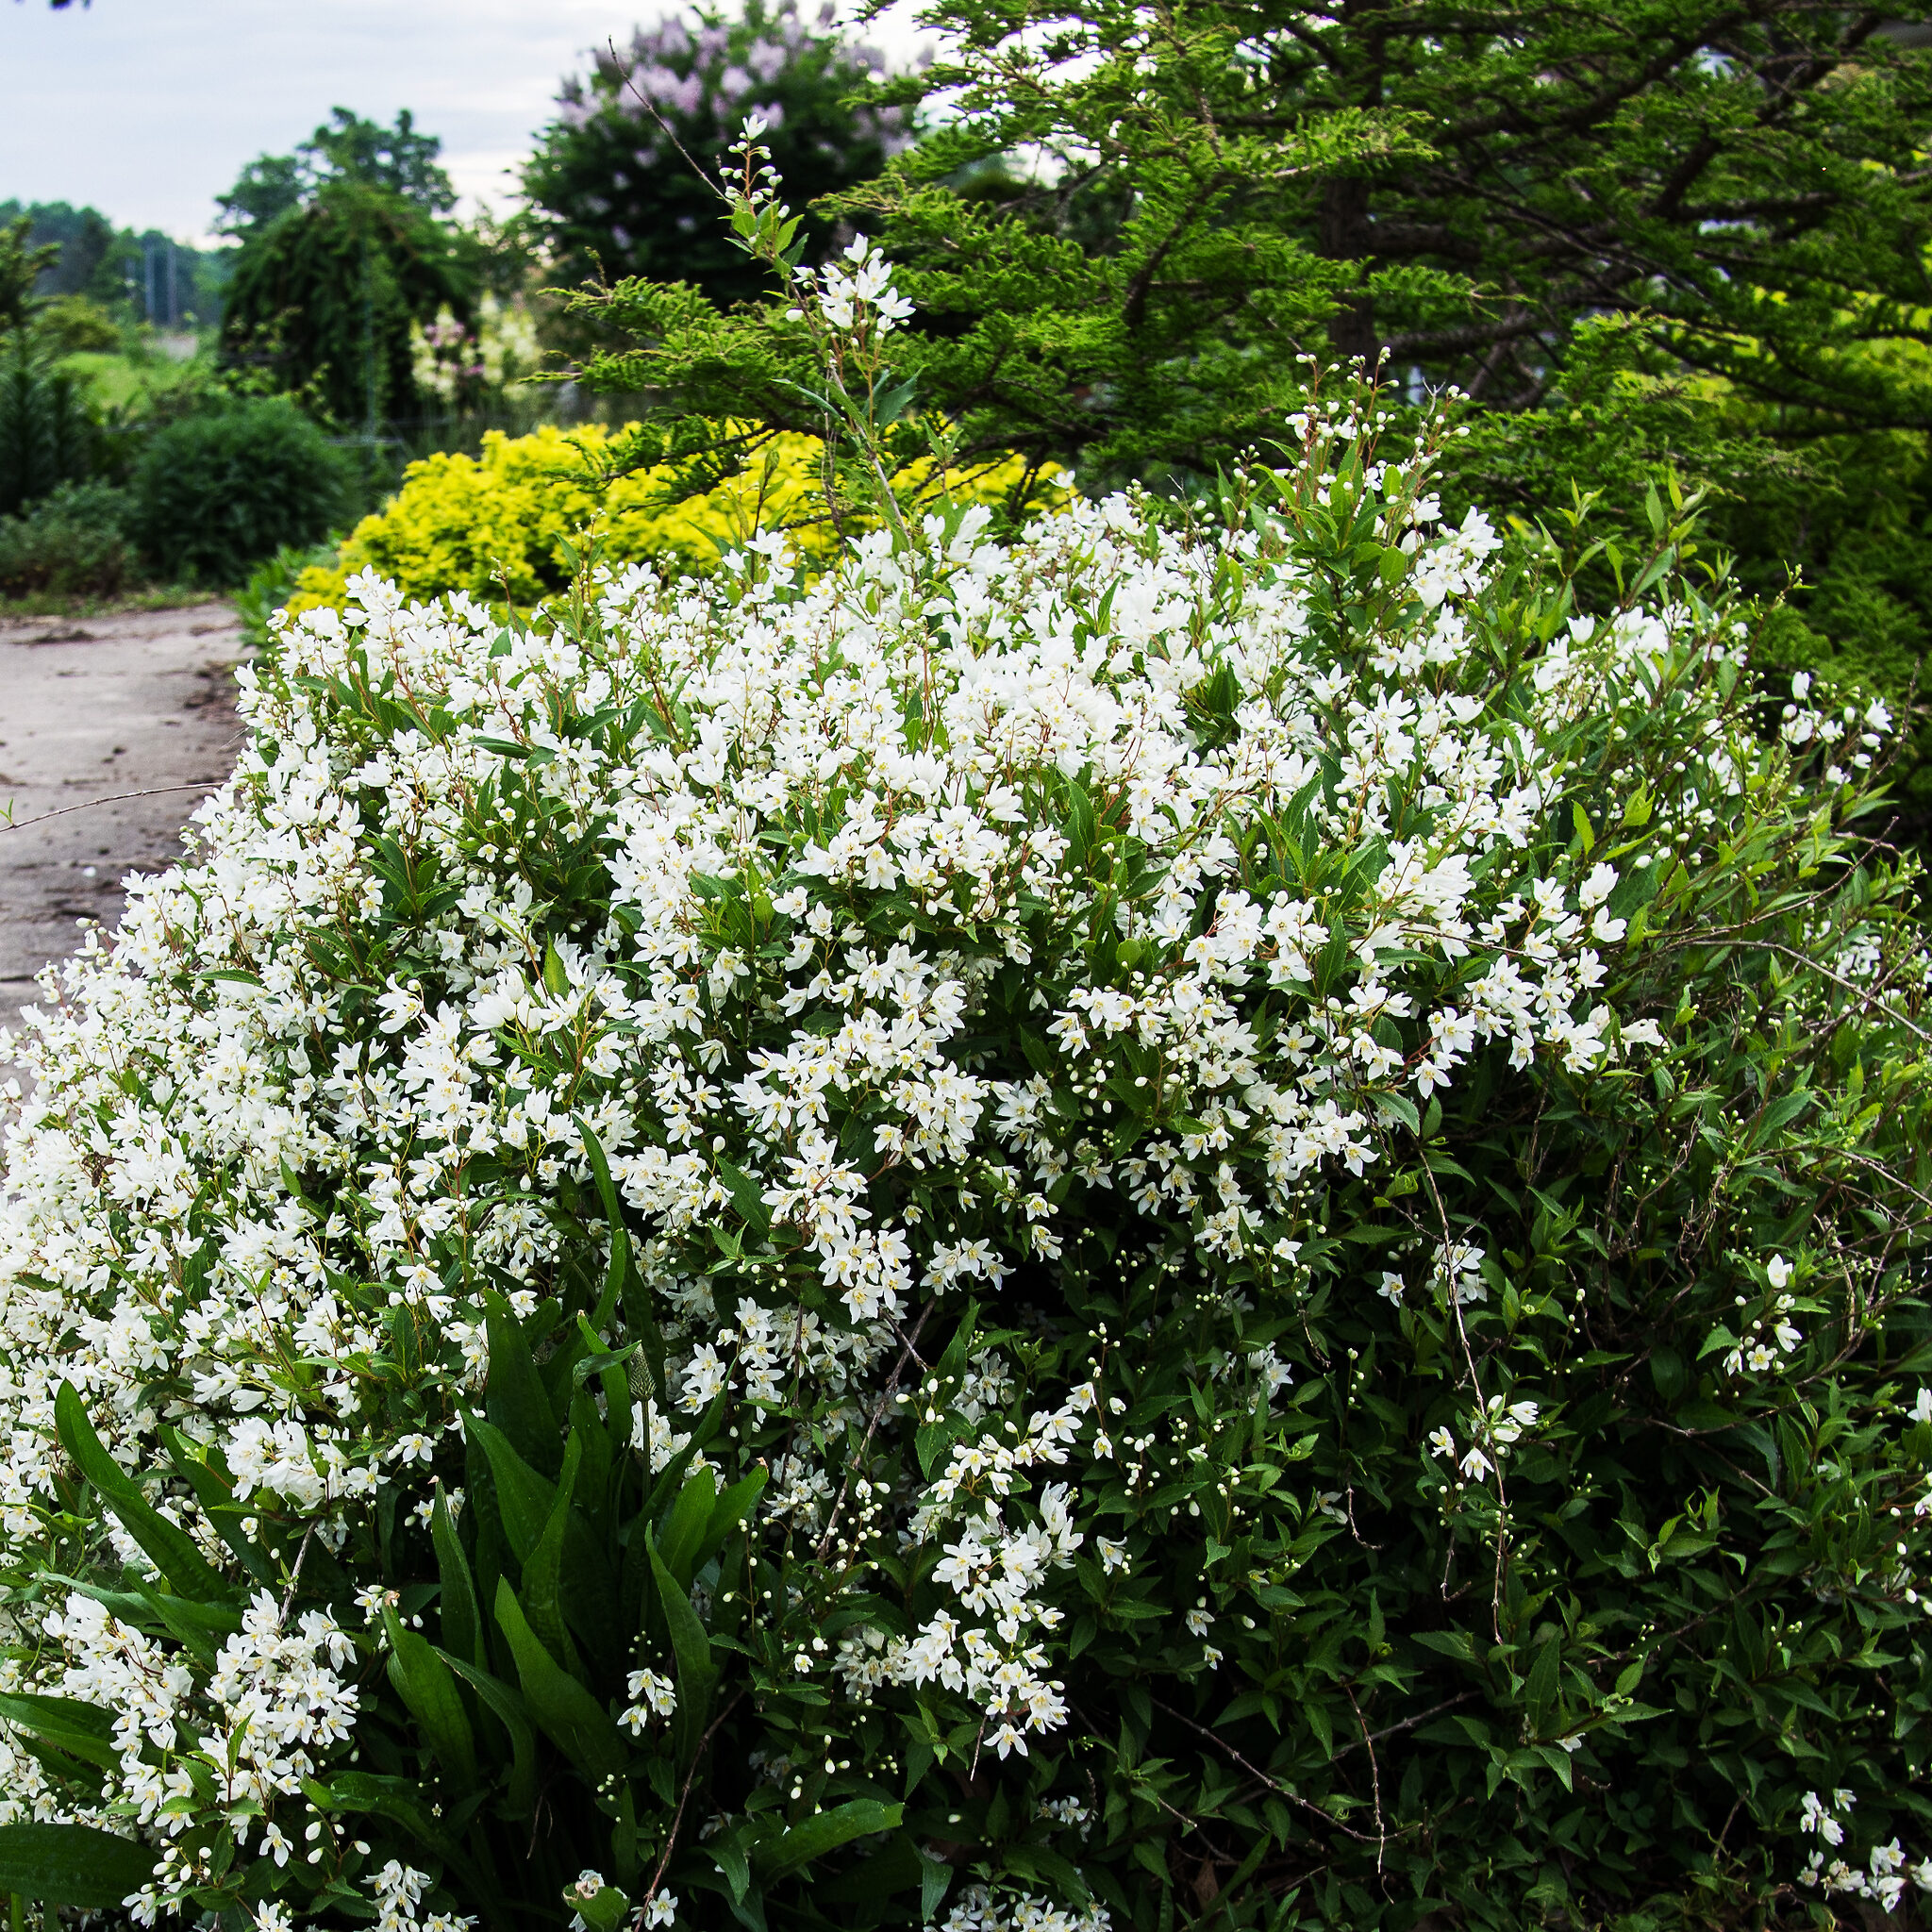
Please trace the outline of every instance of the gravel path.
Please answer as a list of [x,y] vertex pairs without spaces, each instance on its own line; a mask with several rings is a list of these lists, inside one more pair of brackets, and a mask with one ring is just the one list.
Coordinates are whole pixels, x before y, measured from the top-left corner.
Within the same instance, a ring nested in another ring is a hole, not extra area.
[[20,1008],[39,998],[32,977],[44,963],[74,949],[81,921],[112,924],[125,903],[119,881],[131,870],[158,870],[179,854],[178,830],[201,800],[229,771],[239,741],[229,669],[243,649],[236,619],[225,605],[211,603],[180,609],[81,619],[0,620],[0,808],[11,807],[12,826],[0,826],[0,1027],[12,1024]]

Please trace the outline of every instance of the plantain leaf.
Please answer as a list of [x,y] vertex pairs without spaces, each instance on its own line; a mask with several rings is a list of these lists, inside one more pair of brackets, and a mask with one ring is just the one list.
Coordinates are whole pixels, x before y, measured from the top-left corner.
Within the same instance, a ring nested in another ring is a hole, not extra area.
[[84,1761],[109,1768],[119,1763],[119,1751],[113,1737],[113,1717],[109,1712],[80,1701],[51,1695],[15,1692],[0,1694],[0,1718]]
[[673,1741],[680,1767],[688,1768],[694,1761],[704,1730],[716,1673],[708,1638],[689,1599],[647,1534],[647,1549],[657,1593],[664,1610],[677,1672],[677,1707],[673,1723]]
[[427,1743],[443,1769],[464,1788],[475,1784],[477,1773],[474,1733],[451,1672],[434,1647],[419,1634],[404,1626],[392,1607],[383,1606],[383,1619],[391,1648],[387,1669],[391,1683],[424,1731]]
[[679,1492],[657,1544],[658,1552],[669,1572],[687,1589],[694,1573],[694,1560],[713,1513],[717,1496],[716,1479],[708,1466],[688,1480]]
[[629,1271],[629,1240],[606,1156],[599,1140],[580,1115],[575,1120],[591,1167],[610,1234],[611,1249],[605,1289],[590,1326],[600,1332],[608,1325],[622,1302]]
[[563,1670],[533,1633],[508,1578],[499,1580],[495,1607],[496,1620],[509,1644],[532,1718],[594,1787],[620,1773],[627,1759],[623,1740],[609,1713],[584,1687]]
[[795,1869],[858,1838],[895,1828],[901,1822],[903,1806],[866,1799],[852,1800],[816,1815],[787,1830],[772,1844],[761,1849],[759,1863],[774,1877]]
[[500,1294],[491,1293],[486,1297],[486,1324],[489,1351],[489,1373],[485,1407],[489,1421],[504,1434],[524,1460],[543,1474],[553,1478],[562,1463],[558,1419],[545,1392],[523,1328]]
[[442,1648],[456,1656],[484,1661],[477,1603],[473,1576],[441,1486],[439,1482],[431,1520],[432,1541],[439,1566]]
[[533,1818],[539,1796],[538,1767],[535,1739],[527,1706],[520,1695],[488,1672],[452,1656],[443,1660],[470,1684],[491,1714],[502,1724],[511,1741],[511,1760],[506,1795],[510,1816],[519,1819]]
[[768,1471],[758,1468],[749,1475],[724,1491],[718,1497],[693,1559],[692,1574],[702,1570],[720,1550],[730,1534],[753,1513],[768,1479]]
[[23,1824],[0,1826],[0,1889],[43,1904],[91,1910],[112,1910],[151,1882],[156,1862],[154,1854],[142,1844],[94,1828],[79,1824]]
[[164,1519],[146,1502],[136,1483],[116,1463],[96,1434],[71,1382],[63,1381],[56,1398],[56,1423],[63,1446],[104,1502],[178,1593],[203,1603],[220,1602],[230,1595],[229,1587],[202,1557],[188,1534]]
[[520,1563],[525,1562],[541,1535],[555,1503],[555,1486],[527,1464],[504,1433],[491,1424],[466,1416],[466,1429],[484,1450],[493,1480],[497,1508],[508,1545]]
[[564,1457],[553,1506],[541,1534],[525,1560],[519,1601],[530,1626],[548,1652],[576,1678],[587,1681],[587,1672],[565,1626],[562,1597],[562,1573],[564,1546],[572,1514],[572,1500],[581,1461],[581,1438],[574,1429],[565,1447]]

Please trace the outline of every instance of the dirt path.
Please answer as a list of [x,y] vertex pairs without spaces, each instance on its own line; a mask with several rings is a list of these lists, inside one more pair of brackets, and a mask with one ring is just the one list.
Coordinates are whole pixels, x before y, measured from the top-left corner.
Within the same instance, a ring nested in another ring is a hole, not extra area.
[[0,808],[11,804],[12,827],[0,829],[0,1027],[39,996],[32,977],[46,961],[73,950],[82,920],[112,924],[125,903],[119,883],[129,870],[158,870],[179,854],[178,830],[208,791],[226,777],[239,741],[229,668],[243,649],[236,620],[226,606],[211,603],[181,609],[82,619],[0,620]]

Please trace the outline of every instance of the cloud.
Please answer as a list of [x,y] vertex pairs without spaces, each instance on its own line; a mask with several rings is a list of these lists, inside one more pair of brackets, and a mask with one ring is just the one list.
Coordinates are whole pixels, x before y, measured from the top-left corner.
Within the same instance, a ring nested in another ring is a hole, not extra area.
[[[588,51],[668,9],[668,0],[612,5],[609,0],[101,0],[58,11],[33,0],[0,7],[0,198],[93,204],[119,225],[159,228],[186,241],[206,235],[215,216],[214,199],[257,153],[288,151],[341,105],[387,124],[405,106],[444,143],[443,161],[464,197],[502,207],[515,192],[511,172],[552,112],[560,77],[583,68]],[[867,36],[897,53],[913,39],[902,18]]]
[[92,203],[119,224],[158,227],[188,240],[206,232],[214,216],[213,199],[258,152],[286,152],[340,104],[387,123],[404,106],[444,142],[445,163],[464,194],[502,204],[511,191],[505,175],[551,112],[559,77],[581,66],[586,50],[630,25],[629,13],[589,0],[93,0],[91,8],[55,11],[39,3],[0,10],[0,197]]

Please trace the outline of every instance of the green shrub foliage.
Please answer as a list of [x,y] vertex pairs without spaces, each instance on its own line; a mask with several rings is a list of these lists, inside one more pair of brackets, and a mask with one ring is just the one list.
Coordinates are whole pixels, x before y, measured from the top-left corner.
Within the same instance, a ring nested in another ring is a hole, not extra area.
[[289,400],[269,397],[176,420],[153,434],[132,476],[136,533],[144,552],[167,575],[227,586],[244,582],[254,565],[286,544],[313,544],[342,518],[350,481],[345,461],[321,430]]
[[[1928,367],[1923,261],[1932,209],[1917,154],[1932,106],[1924,0],[1879,16],[1772,0],[1742,16],[1724,0],[1607,0],[1581,9],[1432,0],[1339,8],[1321,15],[1212,0],[1153,25],[1132,0],[1090,0],[1078,9],[963,0],[930,12],[941,58],[886,86],[887,100],[944,105],[929,136],[832,206],[890,251],[925,324],[902,358],[928,404],[965,421],[971,440],[1071,463],[1105,484],[1170,465],[1197,475],[1274,431],[1295,391],[1297,352],[1387,359],[1398,380],[1459,385],[1486,408],[1533,409],[1562,389],[1578,340],[1607,318],[1627,326],[1632,352],[1774,409],[1756,428],[1803,442],[1836,430],[1924,426]],[[692,381],[715,370],[720,321],[631,313],[679,351]]]
[[110,597],[126,591],[140,577],[139,558],[125,532],[132,507],[128,491],[102,483],[64,484],[14,517],[0,518],[0,596],[17,597],[43,593],[66,596]]
[[0,338],[0,515],[12,514],[64,484],[85,478],[92,470],[100,437],[75,383],[57,369],[28,330],[23,328]]
[[[15,1631],[0,1751],[13,1814],[136,1835],[158,1860],[136,1908],[508,1924],[1019,1927],[1594,1923],[1626,1912],[1741,1925],[1932,1884],[1925,1757],[1927,972],[1910,868],[1861,836],[1889,721],[1752,671],[1753,615],[1684,562],[1687,521],[1653,497],[1644,546],[1597,558],[1614,590],[1591,608],[1574,559],[1439,520],[1427,452],[1380,435],[1374,406],[1308,406],[1279,470],[1247,470],[1191,525],[1134,498],[1074,506],[1001,547],[966,508],[867,536],[809,579],[758,546],[700,586],[593,571],[533,629],[505,628],[465,598],[413,612],[380,583],[291,623],[243,699],[253,736],[189,863],[136,892],[116,950],[93,944],[25,1050],[42,1084],[8,1144],[0,1543]],[[0,1828],[0,1872],[81,1905],[94,1843]],[[804,290],[836,329],[897,299],[867,265]]]

